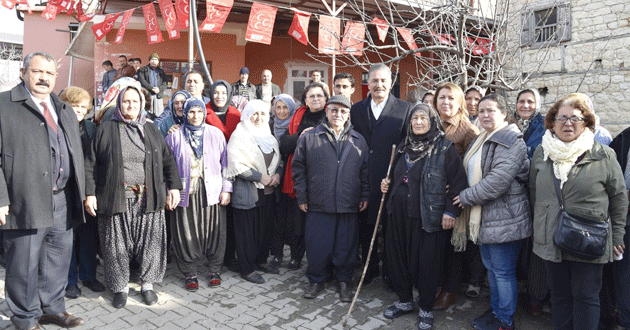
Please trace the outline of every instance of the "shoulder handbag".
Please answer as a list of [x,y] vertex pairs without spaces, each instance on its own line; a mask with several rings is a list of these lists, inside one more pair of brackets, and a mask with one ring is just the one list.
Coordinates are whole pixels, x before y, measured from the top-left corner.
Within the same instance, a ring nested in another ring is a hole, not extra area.
[[561,212],[556,225],[553,236],[553,241],[562,251],[586,260],[593,260],[601,257],[605,254],[607,240],[609,232],[609,225],[608,221],[603,222],[584,218],[569,214],[564,208],[563,197],[558,181],[552,171],[553,181],[558,200],[561,208]]

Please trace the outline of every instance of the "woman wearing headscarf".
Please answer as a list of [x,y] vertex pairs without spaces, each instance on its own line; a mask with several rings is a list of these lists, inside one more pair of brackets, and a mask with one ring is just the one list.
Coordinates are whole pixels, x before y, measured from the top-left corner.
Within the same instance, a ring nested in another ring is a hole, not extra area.
[[235,242],[241,277],[253,283],[265,283],[264,278],[255,271],[260,270],[267,273],[279,274],[278,268],[267,264],[267,260],[275,216],[275,200],[274,189],[280,182],[280,174],[282,173],[281,158],[277,141],[271,133],[269,125],[269,106],[261,100],[250,100],[246,106],[241,116],[241,121],[236,128],[227,146],[228,158],[227,177],[234,179],[232,199],[232,205],[234,209],[234,218]]
[[[292,256],[296,248],[295,241],[293,217],[297,211],[295,203],[292,203],[291,197],[286,194],[281,192],[282,182],[276,191],[277,199],[276,219],[270,251],[272,255],[271,265],[278,267],[281,265],[283,257],[283,249],[285,243],[290,244]],[[287,94],[279,94],[273,99],[272,106],[273,115],[272,132],[278,143],[281,136],[285,134],[296,108],[293,98]],[[283,164],[287,164],[287,155],[282,155]],[[281,178],[285,175],[281,172]]]
[[[459,216],[461,209],[453,205],[453,200],[467,185],[466,175],[458,152],[453,143],[445,138],[438,114],[427,104],[419,103],[412,108],[406,122],[406,138],[398,145],[392,179],[384,178],[381,184],[381,192],[388,193],[387,202],[387,209],[389,213],[385,242],[386,261],[394,289],[400,301],[388,307],[384,313],[384,317],[391,319],[413,311],[413,287],[419,288],[420,321],[419,329],[431,329],[433,324],[433,305],[443,267],[444,255],[449,236],[447,230],[452,228],[455,217]],[[394,182],[390,190],[390,182]]]
[[478,107],[478,118],[484,130],[471,144],[464,157],[463,161],[470,187],[460,192],[455,199],[455,205],[466,206],[461,216],[468,221],[471,242],[479,244],[483,263],[486,267],[491,296],[491,308],[473,321],[472,325],[477,329],[500,329],[511,330],[515,328],[513,317],[517,306],[517,282],[516,271],[521,242],[532,235],[531,214],[526,185],[530,165],[522,135],[517,126],[508,122],[509,115],[507,103],[504,98],[495,94],[490,94],[481,98]]
[[166,137],[166,142],[173,151],[179,174],[184,184],[179,205],[176,209],[167,213],[173,240],[174,254],[178,267],[186,279],[185,288],[190,291],[196,291],[199,286],[197,276],[197,263],[205,256],[208,262],[210,287],[215,287],[221,284],[220,272],[224,257],[226,234],[226,212],[225,207],[230,201],[232,182],[224,177],[221,172],[227,168],[227,154],[225,138],[218,128],[203,123],[206,115],[205,105],[200,99],[191,98],[184,103],[182,114],[182,128]]
[[165,111],[169,113],[160,122],[156,121],[154,122],[164,137],[173,132],[179,129],[183,122],[184,118],[182,114],[183,105],[188,99],[192,97],[190,93],[185,90],[181,90],[174,93]]
[[523,140],[526,142],[528,155],[529,158],[533,157],[534,152],[541,142],[545,131],[544,122],[544,117],[541,113],[541,99],[540,95],[536,89],[524,89],[518,93],[517,98],[516,106],[517,124],[523,134]]
[[[469,120],[463,91],[458,85],[451,83],[446,83],[437,87],[433,101],[434,109],[439,113],[446,139],[452,141],[462,158],[470,144],[480,132]],[[434,309],[440,311],[448,309],[457,299],[457,294],[461,289],[461,279],[466,255],[472,253],[466,252],[467,246],[467,233],[465,220],[461,217],[457,217],[451,235],[450,242],[447,246],[443,287],[436,299]],[[469,284],[476,284],[477,288],[482,278],[471,279]],[[473,274],[483,274],[482,272],[472,271]],[[471,264],[471,268],[475,266],[483,266]]]
[[166,267],[166,259],[167,253],[164,208],[173,209],[179,202],[182,185],[172,152],[157,128],[147,121],[142,109],[145,101],[139,89],[131,86],[121,90],[111,121],[102,122],[95,134],[86,162],[86,186],[87,196],[85,206],[88,213],[98,217],[99,234],[104,262],[106,284],[114,294],[113,306],[120,309],[126,304],[129,288],[129,266],[131,258],[140,264],[140,278],[142,282],[142,296],[145,304],[152,305],[159,299],[153,289],[153,283],[162,281]]
[[292,176],[292,169],[290,165],[297,145],[298,138],[306,131],[312,129],[320,123],[325,116],[325,109],[329,96],[325,91],[324,85],[320,83],[311,83],[305,87],[301,101],[305,105],[297,109],[291,118],[286,132],[280,138],[280,148],[283,158],[287,158],[285,171],[282,186],[282,192],[291,198],[290,203],[295,204],[290,208],[296,211],[292,216],[294,224],[294,243],[292,244],[291,259],[287,266],[288,270],[296,270],[300,268],[302,259],[305,253],[305,247],[304,234],[306,213],[300,210],[297,203]]
[[[595,117],[583,98],[570,95],[557,101],[550,109],[545,118],[546,131],[532,159],[529,184],[531,200],[534,206],[533,228],[534,232],[533,252],[545,261],[551,291],[552,311],[552,324],[555,329],[597,329],[600,317],[600,302],[599,295],[602,285],[602,273],[604,265],[613,261],[613,256],[621,256],[626,248],[623,240],[628,209],[628,200],[623,172],[612,149],[594,141]],[[592,223],[607,224],[608,230],[602,257],[588,259],[559,248],[553,236],[562,210],[574,216],[582,223]]]
[[231,105],[231,88],[230,84],[223,80],[217,80],[212,85],[210,90],[211,100],[206,107],[207,110],[206,123],[216,127],[224,134],[226,141],[229,141],[230,137],[240,122],[241,115],[238,109]]

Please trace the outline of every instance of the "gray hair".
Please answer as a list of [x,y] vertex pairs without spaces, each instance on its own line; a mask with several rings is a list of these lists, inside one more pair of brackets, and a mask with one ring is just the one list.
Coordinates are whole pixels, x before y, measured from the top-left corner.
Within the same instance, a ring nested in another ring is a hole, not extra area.
[[368,80],[371,75],[374,72],[383,70],[389,73],[390,80],[392,76],[392,72],[391,70],[387,65],[380,63],[379,64],[375,64],[371,66],[368,72]]
[[54,57],[53,57],[49,54],[45,52],[36,52],[28,54],[24,59],[23,62],[23,66],[24,70],[28,70],[29,67],[33,57],[38,56],[44,57],[47,61],[53,61],[55,65],[55,69],[57,67],[57,63]]

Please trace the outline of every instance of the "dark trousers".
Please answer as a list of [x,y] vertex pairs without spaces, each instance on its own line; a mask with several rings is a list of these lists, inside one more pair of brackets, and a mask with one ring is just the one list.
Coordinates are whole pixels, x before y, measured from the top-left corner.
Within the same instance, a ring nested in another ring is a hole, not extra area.
[[65,202],[73,197],[67,191],[53,196],[53,227],[24,230],[7,230],[3,232],[6,263],[6,276],[5,280],[6,300],[10,310],[13,314],[11,320],[18,329],[24,329],[36,325],[40,316],[61,313],[65,311],[64,296],[68,278],[64,275],[68,273],[72,250],[72,229],[68,227],[68,210],[72,208]]
[[236,259],[235,255],[236,251],[235,242],[234,219],[234,210],[230,203],[226,207],[226,245],[224,257],[224,265],[229,265],[235,261]]
[[[361,258],[364,263],[367,259],[369,249],[375,226],[375,224],[368,221],[368,211],[358,212],[359,228],[359,246],[361,250]],[[366,277],[375,277],[379,275],[379,271],[380,257],[378,252],[379,240],[379,235],[377,233],[368,268],[366,275]],[[384,226],[385,209],[382,214],[381,223]],[[382,273],[385,273],[385,266]]]
[[68,287],[76,285],[79,277],[83,282],[96,280],[97,256],[98,244],[99,240],[98,231],[98,223],[96,218],[86,214],[86,222],[74,229],[74,236],[72,254],[68,278]]
[[600,316],[600,301],[599,294],[602,284],[602,276],[603,264],[599,264],[571,261],[564,261],[557,263],[547,261],[546,266],[551,291],[552,313],[553,329],[577,329],[592,330],[597,329]]
[[619,322],[622,327],[626,328],[630,328],[630,226],[626,226],[624,238],[625,249],[623,259],[619,261],[615,261],[613,264],[613,277],[616,302],[619,313]]
[[265,264],[267,258],[270,245],[275,217],[275,207],[274,194],[264,195],[258,204],[260,205],[248,210],[234,209],[234,220],[235,246],[241,275],[248,275],[256,269],[256,264]]
[[486,268],[483,263],[482,258],[480,251],[479,245],[475,244],[471,241],[467,241],[467,247],[465,253],[465,257],[468,268],[469,274],[469,278],[468,283],[476,285],[480,285],[486,272]]
[[279,201],[276,208],[276,216],[272,241],[271,246],[271,254],[282,259],[284,244],[288,244],[291,249],[291,259],[300,260],[303,258],[305,251],[303,230],[298,231],[298,227],[304,227],[296,224],[297,221],[302,221],[306,214],[298,208],[296,199],[280,192]]
[[338,282],[351,282],[354,270],[354,261],[356,261],[358,241],[358,226],[356,213],[343,213],[339,214],[314,212],[307,212],[305,232],[306,252],[308,263],[306,274],[310,283],[320,283],[325,281],[330,275],[328,265],[332,262],[335,268],[336,275]]

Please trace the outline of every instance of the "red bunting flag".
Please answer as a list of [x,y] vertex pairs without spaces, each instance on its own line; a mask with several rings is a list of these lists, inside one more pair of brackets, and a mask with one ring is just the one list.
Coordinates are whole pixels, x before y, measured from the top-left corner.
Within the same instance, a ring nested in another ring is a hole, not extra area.
[[180,38],[180,33],[179,26],[176,14],[171,0],[159,0],[159,5],[164,22],[168,33],[169,39],[176,39]]
[[17,0],[16,4],[21,5],[26,5],[28,10],[28,14],[33,14],[32,9],[28,1],[29,0]]
[[292,24],[288,32],[289,35],[293,37],[304,45],[308,45],[309,40],[308,37],[308,27],[311,15],[311,13],[303,12],[298,10],[294,8],[291,8],[295,13]]
[[41,17],[45,18],[47,20],[53,21],[61,10],[61,8],[49,2],[46,7],[44,11],[42,12]]
[[61,8],[62,9],[66,9],[64,10],[69,11],[73,3],[69,0],[61,0],[57,6]]
[[341,46],[342,54],[351,54],[355,56],[363,56],[363,47],[365,36],[365,24],[358,22],[348,21],[346,24],[345,31]]
[[257,42],[269,45],[271,44],[271,40],[277,9],[276,7],[259,3],[253,3],[251,9],[245,39],[249,41]]
[[[76,1],[72,0],[69,8],[66,13],[68,14],[66,15],[72,15],[76,10]],[[80,2],[80,1],[81,0],[77,1]]]
[[370,23],[375,24],[377,31],[379,39],[381,42],[385,42],[385,38],[386,38],[389,27],[389,24],[384,20],[374,17],[372,21]]
[[163,38],[157,18],[157,16],[153,2],[142,6],[145,20],[145,23],[148,40],[148,44],[153,44],[163,42]]
[[92,25],[92,29],[97,41],[101,40],[104,37],[112,30],[115,22],[121,14],[120,12],[116,13],[108,14],[105,18],[103,22]]
[[121,44],[127,27],[129,23],[135,8],[134,8],[124,12],[122,20],[115,39],[114,44]]
[[495,44],[490,40],[485,38],[475,38],[476,43],[478,44],[480,49],[483,54],[489,54],[490,52],[494,52],[495,48]]
[[190,28],[189,27],[189,0],[176,0],[175,4],[175,8],[177,13],[177,16],[179,21],[179,25],[180,29]]
[[[397,27],[396,28],[396,29],[401,35],[405,41],[407,45],[410,50],[416,50],[418,47],[416,43],[411,30],[405,28]],[[420,57],[420,53],[415,53],[416,56]]]
[[206,3],[207,13],[206,17],[201,26],[199,30],[219,33],[221,30],[233,5],[233,0],[207,0]]
[[3,6],[9,9],[13,9],[17,2],[17,0],[1,0],[2,6]]
[[82,22],[84,22],[89,21],[95,17],[96,13],[94,13],[90,14],[81,15],[77,18]]
[[455,40],[451,35],[435,33],[436,32],[431,32],[431,33],[441,44],[448,45],[452,45],[452,42],[450,42]]
[[339,44],[340,28],[341,20],[335,17],[320,15],[319,18],[320,19],[319,32],[318,47],[319,53],[326,54],[339,54],[339,50],[340,46]]

